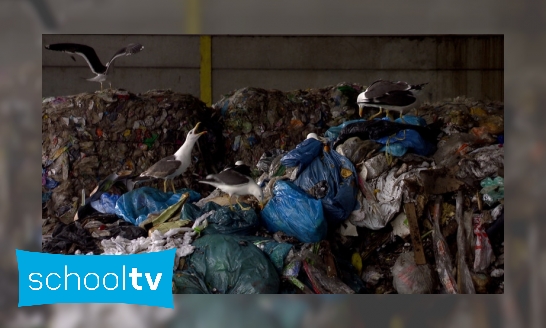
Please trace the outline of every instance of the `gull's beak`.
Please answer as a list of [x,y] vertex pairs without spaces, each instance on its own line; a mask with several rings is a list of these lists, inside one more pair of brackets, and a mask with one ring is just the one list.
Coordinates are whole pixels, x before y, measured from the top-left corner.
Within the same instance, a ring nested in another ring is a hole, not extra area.
[[363,106],[359,105],[359,117],[362,117],[363,113]]
[[263,210],[265,204],[263,202],[259,202],[259,206],[260,210]]
[[[201,123],[202,122],[198,122],[194,128],[195,129],[193,129],[195,133],[198,129]],[[207,133],[208,132],[204,131],[200,133],[197,133],[198,136],[200,136]]]

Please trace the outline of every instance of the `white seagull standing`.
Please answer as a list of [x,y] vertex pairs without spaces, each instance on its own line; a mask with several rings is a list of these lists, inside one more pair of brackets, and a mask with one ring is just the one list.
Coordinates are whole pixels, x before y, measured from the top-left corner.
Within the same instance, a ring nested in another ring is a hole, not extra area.
[[208,175],[205,180],[198,182],[211,185],[221,190],[229,195],[229,206],[233,211],[232,200],[232,196],[237,194],[237,203],[241,208],[241,210],[249,210],[250,207],[247,208],[243,207],[239,201],[239,196],[248,195],[253,195],[259,202],[260,209],[263,209],[263,191],[250,176],[250,168],[241,161],[237,161],[234,167],[228,167],[218,174]]
[[193,129],[189,131],[184,144],[179,148],[175,154],[164,158],[158,161],[145,171],[140,174],[139,178],[148,178],[148,177],[164,179],[164,192],[166,192],[167,186],[167,181],[170,180],[173,192],[176,193],[172,179],[184,173],[191,164],[191,153],[194,146],[200,136],[207,133],[206,130],[200,133],[196,133],[198,126],[199,128],[200,123],[198,123]]
[[[89,81],[100,82],[102,91],[102,82],[107,81],[107,76],[111,67],[113,67],[114,60],[119,57],[135,54],[143,50],[144,48],[141,44],[135,43],[130,44],[116,52],[108,62],[104,65],[102,64],[95,51],[92,47],[86,45],[71,43],[59,43],[47,45],[44,47],[49,50],[65,52],[66,53],[71,54],[71,58],[75,61],[74,54],[82,56],[88,64],[91,70],[97,76],[85,80]],[[111,89],[111,84],[109,80],[110,87]]]
[[368,106],[379,108],[381,110],[376,114],[369,118],[371,119],[382,113],[384,107],[387,111],[387,116],[389,116],[389,110],[399,111],[401,118],[408,109],[414,108],[419,105],[418,96],[422,89],[427,83],[412,85],[402,81],[392,82],[393,81],[378,80],[371,84],[364,92],[360,93],[357,99],[357,103],[359,108],[359,116],[362,116],[363,107]]

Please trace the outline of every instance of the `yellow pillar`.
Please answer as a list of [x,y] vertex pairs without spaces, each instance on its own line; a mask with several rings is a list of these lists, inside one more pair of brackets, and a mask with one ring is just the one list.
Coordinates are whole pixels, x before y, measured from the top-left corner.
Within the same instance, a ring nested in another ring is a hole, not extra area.
[[211,53],[211,36],[207,36],[203,35],[205,36],[200,36],[200,59],[201,57],[200,66],[200,98],[209,108],[212,104],[212,76]]

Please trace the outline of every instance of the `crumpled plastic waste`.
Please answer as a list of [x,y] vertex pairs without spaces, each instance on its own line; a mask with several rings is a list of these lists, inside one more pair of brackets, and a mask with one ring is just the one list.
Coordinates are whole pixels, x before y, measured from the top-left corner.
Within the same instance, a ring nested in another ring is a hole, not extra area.
[[482,272],[489,267],[494,257],[492,247],[488,236],[483,227],[481,215],[474,215],[473,220],[473,224],[475,239],[475,246],[474,267],[474,272]]
[[287,167],[298,167],[298,171],[301,173],[318,155],[322,153],[322,143],[315,139],[311,138],[305,140],[296,146],[296,148],[285,154],[281,159],[281,164]]
[[314,199],[293,183],[286,181],[278,180],[273,188],[273,197],[267,204],[261,213],[265,227],[271,232],[281,231],[290,236],[295,237],[302,242],[307,243],[311,243],[320,241],[326,236],[327,230],[327,224],[324,218],[323,209],[321,201]]
[[189,203],[197,201],[202,197],[197,192],[187,189],[181,189],[175,194],[171,192],[164,193],[157,189],[149,187],[142,187],[124,194],[117,200],[115,207],[115,214],[123,218],[126,221],[138,225],[147,219],[148,214],[160,212],[177,203],[183,193],[190,193]]
[[195,248],[193,253],[186,258],[186,268],[182,271],[176,271],[173,276],[174,283],[176,287],[176,293],[183,294],[242,294],[275,293],[279,291],[280,281],[278,272],[267,256],[256,246],[238,236],[215,234],[209,234],[198,239],[192,244]]
[[479,191],[483,196],[484,202],[490,206],[494,205],[495,203],[504,198],[504,179],[499,176],[493,179],[489,178],[482,180],[480,184],[483,188]]
[[327,138],[331,141],[335,141],[339,136],[339,135],[344,127],[351,124],[360,122],[364,122],[367,120],[363,119],[357,119],[355,120],[351,120],[344,122],[341,124],[337,126],[332,127],[327,130],[324,135]]
[[53,192],[42,192],[42,204],[46,203],[51,197],[52,193]]
[[281,149],[272,149],[274,150],[269,150],[263,153],[258,162],[256,166],[260,171],[265,172],[269,172],[269,170],[274,159],[278,157],[279,155],[283,155],[287,152],[286,151]]
[[407,129],[398,132],[396,135],[384,137],[374,141],[384,145],[380,150],[392,155],[396,157],[400,157],[406,154],[406,152],[411,151],[422,156],[427,156],[433,153],[436,149],[435,145],[423,139],[419,133],[414,130]]
[[393,286],[399,294],[423,294],[432,293],[434,289],[432,270],[430,268],[428,264],[422,265],[416,265],[413,252],[401,253],[392,268],[393,282]]
[[53,179],[48,177],[47,170],[48,169],[42,168],[42,186],[46,186],[45,187],[50,190],[52,189],[55,189],[60,183]]
[[382,229],[400,212],[400,208],[403,200],[406,182],[405,179],[416,180],[419,172],[427,168],[419,168],[401,174],[396,177],[399,168],[394,167],[377,178],[367,182],[359,175],[359,185],[362,192],[357,194],[357,199],[361,207],[354,210],[349,216],[350,222],[359,227],[364,227],[374,230]]
[[[357,175],[354,166],[347,158],[340,155],[334,151],[323,151],[323,146],[321,142],[315,139],[306,139],[295,149],[285,155],[281,161],[285,166],[290,167],[299,165],[298,172],[298,177],[293,182],[298,186],[314,197],[319,198],[326,191],[326,196],[320,198],[322,203],[325,217],[328,221],[337,222],[344,221],[354,209],[357,204],[355,197],[358,190],[356,185],[357,181]],[[321,188],[325,180],[328,188]]]
[[452,257],[451,256],[448,245],[444,237],[440,228],[441,204],[442,202],[440,197],[434,204],[434,210],[431,218],[429,213],[429,217],[431,220],[433,225],[433,248],[437,269],[441,284],[442,284],[446,292],[450,294],[457,294],[458,290],[457,283],[453,275]]
[[210,234],[251,235],[255,233],[259,226],[259,220],[256,213],[253,209],[242,211],[238,204],[234,205],[235,210],[232,211],[228,206],[222,206],[213,202],[208,202],[201,208],[193,204],[186,203],[182,208],[180,218],[183,220],[194,220],[198,217],[206,213],[213,212],[208,218],[208,227],[203,231],[203,235]]
[[99,244],[101,239],[110,238],[119,236],[126,239],[135,239],[146,235],[146,230],[119,219],[116,215],[98,214],[92,215],[81,221],[75,221],[68,224],[58,222],[52,233],[52,238],[43,245],[42,251],[49,253],[73,254],[78,250],[83,253],[91,253],[98,254],[102,253]]
[[456,198],[456,213],[455,217],[458,225],[457,234],[457,279],[459,292],[465,294],[475,294],[476,292],[472,281],[472,277],[467,262],[468,254],[466,250],[468,249],[463,218],[463,195],[462,191],[458,191]]
[[100,213],[115,214],[115,207],[117,200],[122,196],[115,194],[114,194],[105,193],[101,194],[100,199],[90,203],[93,208]]
[[440,167],[450,167],[457,164],[460,159],[466,154],[475,149],[478,141],[475,136],[467,133],[454,133],[438,142],[438,150],[434,153],[433,157],[437,166]]
[[163,233],[158,230],[154,230],[149,237],[141,237],[137,239],[129,240],[120,236],[114,238],[102,240],[101,244],[104,250],[104,254],[113,254],[117,255],[124,254],[135,254],[145,252],[147,253],[176,248],[176,252],[174,266],[175,271],[179,266],[180,262],[180,258],[188,256],[195,250],[191,243],[197,235],[197,231],[207,218],[207,214],[197,218],[191,228],[175,228]]
[[357,137],[348,138],[344,143],[337,146],[336,151],[341,155],[347,157],[353,164],[357,164],[367,159],[384,146],[379,143],[372,140],[362,140]]
[[363,140],[378,140],[382,138],[391,136],[408,129],[416,131],[422,139],[434,145],[436,144],[436,140],[441,130],[422,126],[389,121],[388,119],[382,119],[380,120],[376,120],[353,123],[348,125],[343,128],[334,144],[334,148],[343,143],[348,139],[356,136]]
[[467,154],[464,158],[459,161],[459,166],[460,168],[456,176],[461,179],[469,178],[473,180],[481,180],[487,177],[496,175],[499,169],[504,169],[504,148],[497,145],[493,145],[485,147],[479,148]]
[[[356,292],[351,288],[335,274],[329,274],[329,267],[318,255],[311,252],[308,248],[304,247],[298,252],[293,254],[289,259],[284,271],[283,276],[291,281],[297,287],[305,293],[324,294],[353,294]],[[302,276],[301,280],[296,277]]]

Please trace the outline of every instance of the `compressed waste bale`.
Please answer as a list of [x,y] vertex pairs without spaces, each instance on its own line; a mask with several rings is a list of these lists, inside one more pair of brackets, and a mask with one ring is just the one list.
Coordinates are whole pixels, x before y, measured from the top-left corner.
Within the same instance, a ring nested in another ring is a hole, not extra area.
[[232,294],[240,294],[277,293],[280,285],[280,280],[276,269],[269,259],[260,249],[250,242],[246,242],[238,236],[211,234],[197,239],[193,244],[195,250],[186,260],[187,270],[175,272],[173,277],[177,293],[184,294],[188,293],[205,294],[209,293]]
[[[184,177],[174,180],[176,185],[183,184],[184,187],[200,191],[205,189],[190,175],[205,176],[213,170],[210,164],[220,162],[224,155],[221,127],[212,115],[213,111],[197,98],[190,95],[158,90],[154,90],[141,94],[135,94],[119,90],[91,93],[82,93],[77,95],[45,98],[42,102],[42,166],[48,177],[60,183],[52,192],[51,198],[47,203],[49,215],[58,217],[67,212],[73,217],[75,210],[74,201],[80,199],[83,188],[87,196],[102,178],[121,170],[129,170],[136,174],[142,172],[163,157],[173,154],[183,143],[187,133],[199,121],[208,132],[198,142],[208,147],[196,146],[193,150],[193,165],[189,168]],[[162,179],[157,184],[162,186]]]
[[356,100],[363,87],[357,84],[341,83],[335,86],[316,89],[297,90],[286,92],[250,87],[237,90],[225,95],[212,106],[215,110],[224,120],[224,130],[226,154],[226,161],[232,163],[238,160],[242,160],[246,163],[257,163],[264,152],[273,149],[291,150],[312,131],[320,135],[330,128],[349,120],[358,118]]

